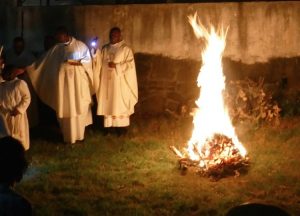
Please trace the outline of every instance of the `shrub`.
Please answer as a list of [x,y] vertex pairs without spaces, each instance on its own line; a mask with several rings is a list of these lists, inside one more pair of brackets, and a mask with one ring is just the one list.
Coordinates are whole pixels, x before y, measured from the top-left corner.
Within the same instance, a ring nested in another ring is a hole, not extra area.
[[260,78],[257,82],[250,79],[234,81],[230,81],[227,85],[225,93],[224,92],[225,101],[227,105],[229,113],[231,117],[234,121],[239,121],[249,119],[257,122],[266,121],[276,125],[279,124],[280,113],[281,109],[278,104],[273,98],[274,92],[266,87],[264,83],[264,79]]

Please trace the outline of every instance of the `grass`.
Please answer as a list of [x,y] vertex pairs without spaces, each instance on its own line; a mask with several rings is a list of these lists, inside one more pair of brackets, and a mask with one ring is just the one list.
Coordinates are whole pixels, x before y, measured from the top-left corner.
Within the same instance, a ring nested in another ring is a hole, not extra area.
[[222,215],[231,207],[246,202],[260,202],[273,204],[283,208],[293,215],[300,215],[300,173],[298,169],[300,165],[300,123],[299,118],[283,119],[279,127],[264,125],[259,126],[248,122],[236,124],[238,136],[248,150],[251,160],[251,168],[247,174],[236,178],[232,177],[222,179],[216,182],[199,176],[190,170],[183,176],[178,169],[177,159],[169,149],[170,144],[183,148],[191,133],[192,127],[190,118],[175,121],[164,118],[153,118],[142,120],[134,119],[129,132],[125,137],[103,136],[96,128],[88,128],[85,142],[68,145],[39,138],[32,139],[31,148],[28,153],[28,157],[31,162],[30,167],[23,181],[17,185],[16,190],[29,199],[33,206],[36,215],[177,215]]

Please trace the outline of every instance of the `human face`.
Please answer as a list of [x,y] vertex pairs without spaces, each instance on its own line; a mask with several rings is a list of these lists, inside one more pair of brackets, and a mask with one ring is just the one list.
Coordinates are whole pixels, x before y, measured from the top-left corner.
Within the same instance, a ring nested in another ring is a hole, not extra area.
[[111,44],[115,44],[121,41],[122,40],[121,33],[120,31],[114,30],[116,31],[112,31],[110,34],[110,42]]
[[17,41],[15,42],[14,43],[14,50],[17,55],[20,55],[23,51],[25,46],[23,42],[21,41]]
[[66,34],[61,33],[57,33],[55,36],[56,41],[59,43],[65,43],[69,41],[69,36]]

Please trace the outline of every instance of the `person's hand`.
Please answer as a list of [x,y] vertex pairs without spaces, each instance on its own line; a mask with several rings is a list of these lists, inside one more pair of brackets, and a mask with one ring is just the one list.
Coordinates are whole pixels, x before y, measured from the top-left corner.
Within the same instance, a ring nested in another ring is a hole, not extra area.
[[21,113],[16,109],[15,108],[12,112],[11,110],[11,114],[10,112],[11,116],[16,116]]
[[70,65],[78,66],[82,64],[78,61],[74,60],[67,60],[67,63]]
[[71,65],[78,66],[82,64],[79,62],[67,62]]
[[109,62],[108,65],[110,68],[116,68],[116,64],[113,62]]
[[93,55],[95,55],[97,51],[97,48],[91,47],[90,50]]

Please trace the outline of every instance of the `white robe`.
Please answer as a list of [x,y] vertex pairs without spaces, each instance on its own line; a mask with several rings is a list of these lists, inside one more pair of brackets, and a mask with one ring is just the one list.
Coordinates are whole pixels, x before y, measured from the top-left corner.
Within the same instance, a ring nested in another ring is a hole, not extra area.
[[[30,103],[31,98],[29,90],[27,85],[25,81],[16,78],[15,80],[7,81],[0,83],[0,111],[5,120],[6,125],[8,132],[8,134],[17,139],[21,142],[26,150],[28,150],[30,145],[29,136],[29,128],[27,116],[26,111]],[[10,113],[17,108],[20,114],[12,117]]]
[[[29,78],[27,74],[25,73],[20,76],[20,78],[24,80],[27,84],[30,91],[31,97],[31,102],[29,106],[27,111],[28,115],[29,125],[30,127],[34,127],[38,125],[39,120],[38,105],[36,93],[35,93]],[[6,56],[6,65],[13,65],[20,68],[24,68],[32,64],[35,60],[35,58],[31,52],[27,50],[25,50],[19,55],[17,55],[12,49],[7,51]]]
[[[138,100],[138,91],[134,56],[132,50],[126,45],[124,41],[122,41],[116,44],[109,44],[104,46],[101,53],[101,63],[102,61],[100,72],[100,83],[96,94],[98,103],[97,111],[97,115],[104,115],[104,127],[124,127],[130,125],[129,116],[134,113],[134,107]],[[116,64],[116,68],[109,68],[107,63],[111,61]]]
[[[72,38],[69,44],[58,44],[48,51],[44,57],[27,69],[33,85],[38,95],[43,102],[55,110],[59,121],[65,142],[74,143],[78,140],[84,140],[84,135],[85,127],[92,123],[91,107],[92,101],[91,94],[92,90],[93,76],[91,56],[88,48],[84,43],[74,38]],[[81,61],[81,65],[75,66],[66,62],[69,60]]]

